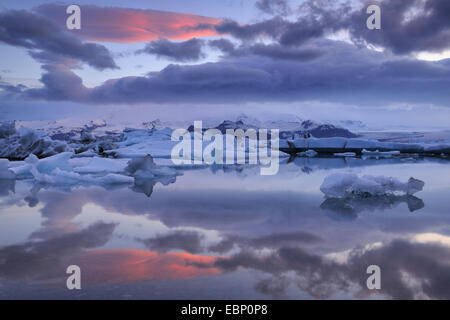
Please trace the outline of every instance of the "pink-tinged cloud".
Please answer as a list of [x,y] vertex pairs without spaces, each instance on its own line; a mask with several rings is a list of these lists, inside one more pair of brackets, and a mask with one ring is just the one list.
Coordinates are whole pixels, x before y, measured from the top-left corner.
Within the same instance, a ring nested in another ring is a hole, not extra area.
[[120,249],[97,249],[85,250],[69,258],[74,261],[83,268],[83,277],[86,283],[90,284],[109,283],[127,283],[143,281],[178,279],[187,279],[202,276],[221,274],[221,270],[213,266],[217,258],[214,256],[194,255],[186,252],[177,252],[161,253],[146,250],[126,248]]
[[[143,42],[166,38],[172,40],[184,40],[196,37],[212,36],[217,35],[216,31],[211,26],[220,23],[220,19],[189,14],[151,10],[111,7],[100,7],[89,5],[81,6],[81,30],[71,30],[83,39],[89,41],[126,43]],[[45,4],[34,8],[34,10],[59,25],[65,28],[68,15],[66,13],[66,6],[57,4]]]

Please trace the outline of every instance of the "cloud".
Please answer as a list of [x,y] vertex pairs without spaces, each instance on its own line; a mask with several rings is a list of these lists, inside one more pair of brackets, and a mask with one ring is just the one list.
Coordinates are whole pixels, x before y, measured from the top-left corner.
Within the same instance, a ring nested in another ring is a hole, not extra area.
[[60,236],[54,236],[42,241],[32,241],[0,248],[0,277],[12,280],[25,280],[31,283],[65,286],[66,278],[65,271],[68,265],[74,264],[81,267],[83,276],[83,283],[87,285],[111,283],[124,283],[168,279],[186,279],[199,276],[217,274],[222,272],[213,266],[216,257],[194,255],[182,252],[160,254],[152,251],[126,248],[116,249],[100,249],[111,237],[116,225],[99,222],[80,231],[66,233]]
[[[328,34],[342,30],[348,30],[353,41],[357,44],[362,45],[366,43],[378,46],[399,54],[406,54],[423,51],[440,52],[450,48],[450,3],[446,0],[386,0],[377,2],[381,8],[381,30],[369,30],[366,26],[366,21],[369,16],[366,12],[368,5],[374,3],[363,0],[352,6],[349,2],[324,0],[323,1],[309,0],[299,5],[297,20],[289,20],[276,17],[250,24],[241,24],[229,19],[214,26],[219,33],[230,34],[234,37],[243,41],[255,40],[259,37],[267,37],[285,46],[300,45],[312,39],[321,38]],[[269,11],[278,1],[262,1],[257,2],[257,6]]]
[[205,41],[195,38],[186,41],[180,42],[172,42],[166,39],[162,39],[153,41],[147,44],[144,49],[138,50],[137,53],[142,53],[153,54],[159,57],[164,57],[174,61],[186,62],[191,61],[196,61],[205,56],[202,53],[202,48]]
[[154,250],[160,252],[165,252],[176,249],[180,249],[186,251],[190,253],[197,253],[203,251],[201,241],[203,237],[200,233],[193,231],[181,230],[177,231],[162,235],[152,238],[141,240],[150,250]]
[[323,53],[322,51],[316,48],[302,48],[284,47],[277,44],[266,45],[262,44],[256,44],[248,48],[248,51],[252,54],[270,58],[275,59],[279,59],[299,61],[305,61],[312,60],[322,55]]
[[57,55],[82,61],[99,70],[118,68],[113,59],[111,54],[104,46],[93,43],[83,43],[75,36],[63,31],[61,27],[53,23],[39,15],[23,10],[8,10],[0,13],[0,41],[11,45],[25,48],[31,50],[39,50],[50,54]]
[[119,249],[99,249],[84,251],[73,257],[73,260],[80,265],[86,265],[83,269],[83,277],[86,283],[90,285],[94,284],[117,283],[129,283],[147,281],[159,281],[169,279],[188,279],[203,276],[219,274],[222,271],[214,266],[215,256],[210,256],[194,255],[183,252],[158,253],[152,251],[127,248],[121,248]]
[[340,291],[351,291],[357,284],[359,291],[352,292],[361,297],[367,296],[374,292],[367,290],[366,283],[367,277],[366,270],[369,265],[378,265],[381,269],[381,289],[378,293],[394,299],[413,299],[417,298],[448,299],[450,295],[449,283],[450,273],[450,248],[436,243],[421,243],[400,239],[395,239],[388,243],[370,248],[357,248],[350,251],[348,261],[344,263],[338,263],[299,247],[280,247],[271,254],[262,255],[255,251],[249,249],[228,257],[219,257],[214,265],[227,272],[231,272],[239,268],[244,268],[261,271],[272,275],[274,279],[266,280],[256,286],[262,293],[280,296],[286,287],[281,283],[277,284],[277,280],[293,272],[295,276],[289,281],[316,298],[326,298]]
[[311,245],[322,241],[322,239],[314,234],[303,231],[295,231],[291,232],[280,232],[262,236],[250,238],[248,237],[241,237],[237,235],[228,235],[221,241],[209,247],[208,249],[214,252],[225,253],[229,251],[236,246],[244,250],[251,249],[276,248],[283,246]]
[[358,40],[363,40],[369,43],[389,49],[398,54],[405,54],[413,52],[424,51],[439,52],[450,48],[450,2],[446,0],[387,0],[380,2],[381,12],[381,28],[380,32],[372,32],[363,26],[368,15],[362,10],[354,12],[348,18],[351,34]]
[[[211,26],[220,22],[220,19],[188,14],[167,12],[163,11],[112,7],[102,7],[91,5],[81,5],[82,21],[82,29],[72,31],[85,40],[101,42],[112,42],[127,43],[144,42],[166,38],[170,40],[187,40],[194,37],[211,36],[217,35],[215,30],[210,27],[206,28],[200,27],[203,25]],[[66,10],[66,6],[58,4],[44,4],[33,9],[37,12],[50,19],[59,25],[65,26],[65,22],[67,18]]]
[[98,222],[80,231],[72,232],[43,241],[30,241],[20,244],[7,246],[0,249],[0,276],[12,279],[36,278],[34,279],[62,278],[66,275],[60,271],[65,269],[70,264],[65,264],[67,258],[83,250],[104,245],[110,238],[116,226],[115,224]]
[[208,44],[210,47],[218,49],[223,52],[229,54],[233,53],[235,49],[235,45],[231,41],[227,39],[221,38],[222,39],[217,39],[208,41]]
[[82,79],[65,66],[56,64],[54,65],[43,65],[42,68],[47,72],[42,75],[40,80],[44,86],[43,88],[35,88],[25,91],[24,97],[28,99],[49,100],[58,100],[81,101],[85,100],[89,95],[89,89],[82,84]]
[[255,4],[256,7],[265,13],[274,15],[275,14],[285,15],[289,14],[291,10],[286,0],[258,0]]
[[236,38],[243,41],[251,41],[256,39],[256,38],[265,36],[270,38],[275,39],[282,33],[283,33],[288,23],[287,21],[279,17],[275,17],[273,18],[252,24],[244,24],[242,25],[230,19],[225,19],[219,23],[212,27],[220,34],[227,34],[231,35]]
[[2,89],[8,96],[9,94],[13,95],[22,93],[27,88],[26,86],[21,84],[17,85],[13,85],[7,82],[3,81],[2,82],[2,77],[0,77],[0,89]]
[[236,46],[230,40],[222,38],[223,39],[212,40],[208,42],[208,45],[221,51],[229,57],[249,56],[253,55],[257,56],[266,57],[273,59],[285,60],[306,61],[314,59],[325,53],[323,51],[315,47],[310,46],[296,47],[291,46],[289,47],[283,46],[277,43],[268,44],[258,43]]
[[[248,55],[231,57],[214,63],[206,63],[195,65],[170,65],[159,72],[153,72],[146,76],[125,77],[109,80],[91,90],[83,86],[79,77],[70,71],[54,67],[47,67],[47,73],[41,78],[44,88],[25,91],[25,97],[58,100],[78,101],[103,104],[116,103],[204,103],[220,103],[317,100],[366,105],[377,105],[395,102],[449,104],[449,96],[445,93],[450,83],[450,66],[448,62],[430,62],[414,60],[406,58],[396,58],[368,49],[358,48],[351,44],[328,40],[311,42],[305,50],[283,51],[275,47],[253,47],[253,51],[263,56]],[[294,58],[300,52],[305,56],[299,61],[285,58]],[[280,55],[285,59],[273,59]]]

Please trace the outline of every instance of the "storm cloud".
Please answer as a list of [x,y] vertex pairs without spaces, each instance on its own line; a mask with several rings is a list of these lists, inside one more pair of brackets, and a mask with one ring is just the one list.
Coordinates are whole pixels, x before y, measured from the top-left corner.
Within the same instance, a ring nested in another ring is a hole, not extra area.
[[274,277],[266,279],[256,286],[261,292],[278,297],[287,286],[277,282],[287,273],[294,272],[296,276],[291,281],[315,298],[326,298],[338,291],[349,291],[356,284],[360,289],[354,293],[361,297],[370,295],[370,291],[366,289],[367,274],[365,269],[370,265],[379,265],[382,271],[382,286],[378,293],[394,299],[413,299],[417,298],[446,299],[450,298],[450,263],[450,247],[435,243],[422,243],[401,239],[396,239],[388,243],[371,248],[356,248],[351,250],[346,263],[338,263],[319,255],[310,252],[300,247],[281,247],[268,255],[261,255],[253,250],[242,251],[230,257],[219,258],[214,265],[225,271],[231,272],[239,268],[246,268],[266,272]]
[[287,15],[290,11],[291,10],[286,0],[258,0],[255,4],[256,7],[265,13],[275,15],[273,14]]
[[[8,11],[0,15],[0,41],[27,48],[33,58],[42,63],[45,72],[41,78],[42,88],[24,89],[2,83],[2,88],[11,96],[42,100],[70,101],[95,104],[190,103],[206,104],[227,103],[317,101],[362,105],[382,105],[400,103],[447,105],[450,101],[449,95],[445,93],[450,84],[450,63],[445,60],[430,62],[415,59],[408,54],[425,50],[440,52],[450,47],[449,4],[444,0],[394,0],[380,2],[382,13],[382,30],[368,30],[365,25],[367,17],[365,2],[352,6],[346,2],[320,1],[306,1],[291,15],[291,19],[275,16],[254,23],[242,24],[227,18],[213,23],[195,23],[188,26],[192,30],[212,30],[227,37],[206,41],[195,38],[180,42],[161,39],[150,42],[139,52],[164,57],[177,62],[193,62],[203,58],[203,49],[207,46],[221,50],[224,55],[218,61],[192,65],[171,64],[161,70],[142,76],[127,76],[108,80],[92,88],[84,86],[82,79],[71,70],[78,67],[79,60],[99,69],[116,68],[115,64],[106,48],[92,43],[85,44],[71,35],[53,28],[53,23],[38,15],[24,11]],[[326,35],[346,29],[353,43],[325,39]],[[272,7],[283,7],[283,1],[259,1],[257,5],[270,11]],[[16,19],[26,15],[25,28],[19,28]],[[382,53],[368,48],[367,43],[387,49]],[[50,6],[36,9],[49,14],[55,10]],[[271,42],[259,42],[262,37]]]
[[75,36],[61,30],[62,28],[39,15],[23,10],[11,10],[0,13],[0,41],[11,45],[25,48],[31,50],[37,50],[49,53],[79,60],[99,70],[118,68],[114,61],[110,52],[104,46],[93,43],[83,43]]
[[182,230],[178,230],[180,231],[175,231],[168,234],[161,235],[151,238],[140,240],[142,242],[151,250],[154,250],[160,252],[166,252],[171,250],[178,249],[186,251],[190,253],[198,253],[204,251],[201,242],[203,236],[199,233],[194,231]]
[[159,57],[164,57],[174,61],[186,62],[191,61],[196,61],[205,56],[202,53],[202,47],[204,43],[201,39],[193,38],[187,41],[177,42],[173,42],[166,39],[162,39],[153,41],[147,44],[144,49],[138,50],[137,53],[144,53],[151,54],[155,55]]
[[[183,102],[208,103],[241,102],[317,100],[348,103],[355,103],[360,105],[402,102],[447,104],[450,100],[449,96],[444,93],[450,84],[450,65],[447,61],[429,62],[403,58],[388,57],[382,53],[367,49],[358,48],[351,44],[328,40],[322,40],[310,45],[308,51],[302,52],[305,56],[303,60],[276,59],[254,55],[231,57],[218,62],[193,65],[170,65],[158,72],[153,72],[146,76],[132,76],[109,80],[92,89],[84,87],[79,77],[69,70],[51,67],[47,67],[41,81],[45,86],[40,89],[32,89],[23,93],[26,97],[99,103],[178,103]],[[275,56],[280,53],[270,47],[261,49],[266,55]],[[60,84],[65,81],[71,85]]]
[[[427,51],[439,52],[450,48],[450,3],[445,0],[386,0],[377,2],[381,9],[381,30],[369,30],[366,26],[366,21],[369,16],[366,12],[366,8],[373,2],[362,1],[356,6],[346,2],[339,2],[326,0],[322,1],[309,0],[301,4],[296,10],[297,14],[295,19],[284,19],[278,16],[269,19],[248,24],[240,24],[232,20],[225,20],[214,26],[216,31],[223,34],[230,34],[234,37],[243,41],[255,40],[259,37],[266,37],[287,46],[303,44],[309,40],[323,37],[328,34],[343,30],[349,31],[352,41],[360,45],[367,43],[381,47],[398,54],[406,54],[414,52]],[[257,5],[267,11],[277,6],[278,1],[259,1]]]

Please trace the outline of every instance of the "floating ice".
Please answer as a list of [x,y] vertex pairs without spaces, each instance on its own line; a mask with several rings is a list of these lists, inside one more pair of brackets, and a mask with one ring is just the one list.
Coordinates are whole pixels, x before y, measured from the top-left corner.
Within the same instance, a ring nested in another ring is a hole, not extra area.
[[394,155],[399,155],[400,153],[401,152],[397,150],[395,151],[391,151],[381,152],[378,150],[372,151],[368,151],[365,149],[363,149],[362,152],[363,155],[366,156],[384,157],[390,157]]
[[334,153],[334,156],[341,157],[355,157],[356,155],[356,153],[352,152],[346,152],[342,153]]
[[16,133],[15,121],[4,121],[4,122],[0,122],[0,139],[3,139],[8,137]]
[[341,198],[351,196],[377,196],[389,194],[400,193],[411,195],[423,189],[424,183],[423,181],[411,178],[405,183],[401,182],[397,179],[392,177],[378,176],[372,176],[366,175],[358,178],[358,175],[351,173],[338,173],[327,176],[319,189],[328,197]]
[[312,150],[308,150],[304,152],[297,153],[298,156],[310,157],[314,157],[318,155],[318,153],[316,151]]
[[145,157],[132,159],[128,162],[127,166],[124,171],[128,174],[135,177],[144,178],[153,178],[159,176],[173,176],[177,175],[177,171],[171,168],[157,165],[154,161],[152,155],[146,155]]
[[71,151],[66,143],[61,141],[54,141],[42,131],[38,131],[31,129],[23,128],[23,127],[16,131],[11,124],[2,123],[0,126],[0,158],[18,159],[21,160],[27,158],[31,153],[41,158],[43,158],[67,151]]
[[103,173],[107,172],[112,173],[119,173],[124,171],[126,164],[124,160],[103,158],[98,157],[94,157],[85,165],[78,166],[74,168],[74,171],[78,173]]
[[0,179],[15,179],[15,177],[16,177],[14,172],[8,169],[8,165],[9,161],[5,159],[0,159]]
[[360,150],[365,149],[367,154],[372,153],[372,155],[383,156],[390,156],[401,153],[421,153],[425,152],[450,153],[450,143],[446,142],[437,144],[421,143],[409,143],[387,142],[370,139],[361,139],[338,137],[332,138],[308,138],[282,139],[279,144],[280,148],[294,148],[307,149],[326,150],[326,152],[354,152],[355,150]]

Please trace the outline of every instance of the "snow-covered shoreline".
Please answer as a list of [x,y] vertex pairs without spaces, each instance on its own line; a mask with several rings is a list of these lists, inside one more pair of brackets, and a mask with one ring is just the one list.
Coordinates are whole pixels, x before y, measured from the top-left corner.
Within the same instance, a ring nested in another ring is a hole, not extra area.
[[[52,138],[43,130],[38,130],[21,127],[17,129],[14,122],[0,122],[0,179],[33,179],[40,183],[55,184],[131,184],[143,178],[167,184],[172,181],[185,170],[192,167],[205,168],[205,164],[188,166],[171,163],[171,151],[178,142],[171,139],[173,128],[159,128],[157,122],[146,128],[125,128],[121,131],[109,131],[106,123],[97,121],[87,124],[73,132],[61,129]],[[377,159],[404,156],[409,157],[412,152],[418,156],[434,155],[446,160],[450,151],[449,140],[438,143],[410,143],[386,142],[370,139],[340,137],[320,138],[311,137],[307,138],[294,134],[294,139],[279,139],[279,143],[280,157],[289,157],[289,153],[305,158],[325,157],[346,159],[350,158]],[[260,152],[259,148],[247,144],[244,149],[246,156]],[[134,170],[142,173],[137,175],[126,168],[131,164],[141,164],[145,170]],[[223,122],[225,124],[242,126],[242,123]],[[243,166],[253,166],[247,163]],[[222,165],[225,171],[226,165]]]

